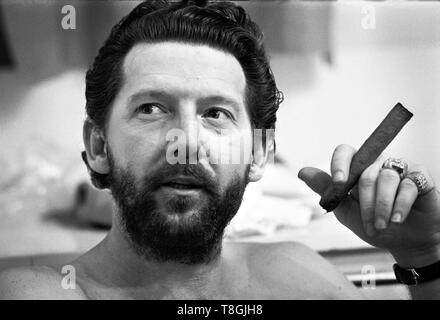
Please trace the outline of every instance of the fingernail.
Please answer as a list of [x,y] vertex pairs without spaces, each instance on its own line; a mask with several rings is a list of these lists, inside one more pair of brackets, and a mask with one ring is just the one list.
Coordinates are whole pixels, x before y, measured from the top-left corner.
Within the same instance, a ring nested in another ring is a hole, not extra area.
[[375,231],[374,226],[372,223],[368,223],[366,226],[366,232],[367,236],[371,236],[370,237],[374,236]]
[[391,220],[392,222],[397,223],[401,223],[402,219],[402,214],[398,212],[397,212],[393,214]]
[[376,229],[381,230],[381,229],[385,229],[387,227],[387,223],[386,223],[385,219],[384,219],[380,217],[376,219],[375,224]]
[[338,171],[334,174],[333,181],[336,182],[341,182],[345,180],[345,176],[343,172],[342,171]]

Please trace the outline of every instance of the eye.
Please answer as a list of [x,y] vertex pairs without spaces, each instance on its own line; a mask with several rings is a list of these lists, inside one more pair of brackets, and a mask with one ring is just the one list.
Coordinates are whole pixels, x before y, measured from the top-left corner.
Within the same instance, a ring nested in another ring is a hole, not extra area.
[[229,112],[219,109],[213,108],[204,113],[204,117],[220,120],[227,120],[232,118],[231,114]]
[[152,115],[164,113],[163,109],[162,109],[161,105],[154,103],[146,103],[141,105],[135,110],[139,113]]

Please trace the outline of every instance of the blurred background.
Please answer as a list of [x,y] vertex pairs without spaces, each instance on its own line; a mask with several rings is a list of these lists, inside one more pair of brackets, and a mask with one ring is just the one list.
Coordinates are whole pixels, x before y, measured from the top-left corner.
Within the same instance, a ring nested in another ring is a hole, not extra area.
[[[394,105],[401,101],[415,116],[386,150],[394,156],[407,158],[426,165],[440,184],[440,2],[393,1],[381,2],[347,1],[329,2],[269,1],[240,2],[264,31],[267,49],[279,89],[284,92],[285,99],[279,110],[276,136],[277,142],[277,163],[269,168],[263,180],[249,187],[242,207],[225,235],[230,241],[270,241],[293,240],[302,241],[324,254],[338,251],[349,252],[371,248],[336,222],[332,214],[324,215],[318,205],[319,198],[306,188],[295,176],[302,166],[317,166],[328,171],[332,153],[337,144],[346,143],[358,148]],[[98,243],[108,230],[112,207],[109,194],[91,189],[88,175],[80,156],[82,149],[82,124],[85,117],[85,72],[114,24],[134,7],[139,1],[6,1],[0,3],[0,269],[17,264],[34,264],[66,260],[69,255],[76,256]],[[65,23],[72,28],[63,28],[62,19],[73,12],[74,17]],[[390,257],[382,256],[379,260],[389,264]]]

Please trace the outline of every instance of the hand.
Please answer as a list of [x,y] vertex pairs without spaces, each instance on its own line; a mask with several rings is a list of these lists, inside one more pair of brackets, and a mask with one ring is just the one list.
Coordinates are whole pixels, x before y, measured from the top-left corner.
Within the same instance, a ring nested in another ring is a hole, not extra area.
[[[440,194],[428,172],[423,166],[406,161],[408,165],[408,172],[421,171],[428,181],[427,192],[419,196],[416,184],[412,180],[405,178],[401,181],[397,172],[392,169],[382,169],[382,165],[389,156],[382,154],[374,163],[363,172],[357,184],[346,199],[340,203],[334,212],[338,220],[350,229],[363,240],[376,247],[387,249],[394,257],[399,265],[404,268],[414,268],[428,265],[440,260]],[[356,151],[353,147],[346,145],[340,145],[335,149],[331,163],[331,176],[317,168],[307,167],[300,170],[298,177],[302,180],[314,191],[322,195],[330,183],[345,183],[348,176],[351,160]]]

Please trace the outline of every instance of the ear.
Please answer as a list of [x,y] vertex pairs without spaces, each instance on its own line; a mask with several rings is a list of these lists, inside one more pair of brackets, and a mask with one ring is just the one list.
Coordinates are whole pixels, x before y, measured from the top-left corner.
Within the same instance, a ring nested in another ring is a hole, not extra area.
[[107,145],[104,133],[103,134],[102,130],[89,118],[85,120],[83,127],[83,139],[86,151],[87,161],[91,169],[96,172],[100,174],[108,174],[110,170],[107,151]]
[[255,135],[254,138],[252,161],[249,173],[249,182],[255,182],[259,180],[263,177],[264,171],[267,163],[273,163],[274,159],[275,143],[273,134],[268,134],[266,129],[266,146],[263,145],[263,139],[259,139],[255,140]]

